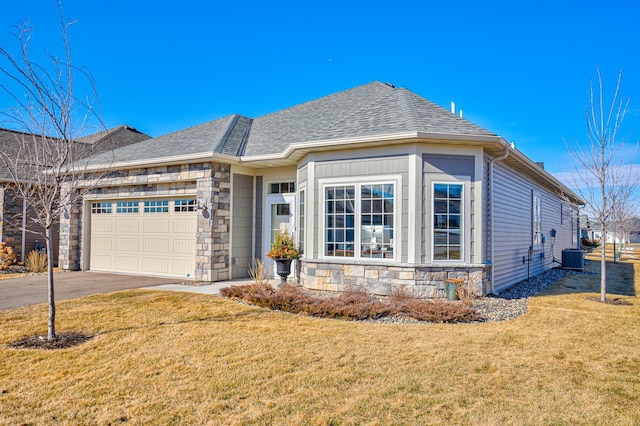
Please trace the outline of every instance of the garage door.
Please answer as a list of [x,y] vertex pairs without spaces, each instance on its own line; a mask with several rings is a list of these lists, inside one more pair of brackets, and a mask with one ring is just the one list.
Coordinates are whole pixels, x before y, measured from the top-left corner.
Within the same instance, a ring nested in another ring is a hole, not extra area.
[[192,278],[194,274],[196,249],[196,235],[197,227],[195,199],[154,199],[152,200],[135,200],[103,201],[91,203],[90,244],[89,248],[90,258],[89,269],[94,271],[117,272],[146,275]]

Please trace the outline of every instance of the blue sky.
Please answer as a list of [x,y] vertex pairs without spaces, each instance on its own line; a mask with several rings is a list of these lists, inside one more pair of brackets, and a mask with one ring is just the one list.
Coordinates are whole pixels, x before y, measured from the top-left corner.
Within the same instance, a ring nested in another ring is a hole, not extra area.
[[[635,1],[473,1],[326,1],[320,2],[258,1],[231,2],[183,0],[179,2],[107,0],[103,1],[65,0],[62,9],[66,17],[79,20],[70,32],[74,62],[92,70],[99,92],[105,122],[108,127],[126,123],[155,137],[233,113],[255,117],[376,80],[404,87],[448,109],[452,100],[464,111],[464,117],[504,137],[535,161],[544,161],[547,169],[556,174],[573,170],[573,161],[567,153],[563,140],[585,140],[585,109],[588,103],[589,79],[596,77],[596,66],[601,69],[606,89],[613,89],[619,69],[623,71],[622,94],[632,100],[622,133],[632,144],[640,138],[640,42],[640,5]],[[12,26],[28,18],[34,29],[32,52],[58,49],[56,8],[52,0],[0,1],[0,43],[6,48],[16,44],[11,36]]]

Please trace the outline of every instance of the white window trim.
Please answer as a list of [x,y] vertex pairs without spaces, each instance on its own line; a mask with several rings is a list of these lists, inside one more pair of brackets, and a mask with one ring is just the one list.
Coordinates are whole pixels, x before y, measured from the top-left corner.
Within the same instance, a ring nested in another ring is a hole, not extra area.
[[[308,194],[306,190],[306,185],[300,185],[297,189],[297,195],[296,200],[297,204],[296,213],[297,214],[296,221],[296,226],[297,236],[296,240],[299,246],[302,250],[301,257],[306,257],[306,250],[307,240],[306,235],[303,235],[302,241],[303,245],[300,244],[301,239],[299,238],[302,234],[307,232],[306,226],[307,214]],[[301,196],[304,192],[304,205],[300,206]],[[300,221],[300,218],[301,214],[304,220]]]
[[[469,195],[469,186],[467,181],[451,180],[432,180],[430,190],[430,233],[431,231],[430,245],[431,263],[453,263],[457,264],[466,262],[466,240],[467,231],[466,227],[467,217],[466,207]],[[462,197],[460,210],[461,223],[460,244],[461,259],[435,259],[435,231],[433,221],[433,217],[435,214],[435,203],[434,188],[436,184],[457,185],[462,185]]]
[[[389,175],[387,176],[363,176],[343,178],[339,178],[319,179],[319,184],[321,191],[319,195],[322,206],[319,229],[321,234],[318,256],[320,259],[335,260],[346,260],[362,262],[384,262],[388,263],[397,262],[401,257],[401,229],[400,229],[402,213],[401,206],[402,199],[399,194],[402,190],[402,175]],[[361,233],[360,203],[361,201],[359,188],[363,185],[379,185],[381,184],[392,184],[394,187],[394,238],[393,249],[394,253],[393,258],[377,258],[361,257],[360,249]],[[356,189],[355,193],[356,197],[355,202],[357,208],[354,215],[357,219],[354,225],[355,244],[359,247],[354,252],[354,257],[338,256],[325,256],[326,238],[325,227],[326,209],[325,188],[328,186],[342,186],[355,185]]]

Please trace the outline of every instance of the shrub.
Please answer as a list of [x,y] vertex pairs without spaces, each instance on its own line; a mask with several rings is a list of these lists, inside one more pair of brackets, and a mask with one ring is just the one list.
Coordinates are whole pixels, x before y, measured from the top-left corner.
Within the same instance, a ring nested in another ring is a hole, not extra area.
[[12,247],[8,246],[5,242],[0,242],[0,270],[6,269],[16,263],[16,256],[14,252]]
[[31,272],[36,273],[43,272],[47,271],[48,262],[47,261],[47,256],[46,252],[35,250],[33,250],[28,254],[26,263],[27,269]]
[[264,261],[260,259],[256,259],[253,266],[249,266],[249,274],[253,281],[257,284],[268,284],[269,275],[269,270],[265,266]]
[[469,306],[473,304],[473,301],[478,297],[474,290],[471,282],[467,281],[466,283],[462,283],[458,285],[456,290],[458,299],[464,304]]
[[477,311],[471,306],[458,302],[451,302],[441,299],[434,299],[430,300],[422,299],[412,299],[407,301],[401,305],[395,307],[393,314],[411,318],[421,321],[425,321],[439,323],[445,323],[468,322],[477,319]]
[[268,284],[253,284],[223,288],[220,293],[225,297],[239,299],[266,308],[294,313],[302,313],[319,317],[359,320],[372,319],[393,315],[407,317],[422,321],[437,322],[449,322],[474,321],[477,317],[476,311],[472,306],[457,302],[449,302],[442,300],[428,300],[416,298],[414,294],[404,289],[398,290],[385,300],[373,299],[362,287],[353,287],[344,292],[337,295],[324,298],[307,295],[304,291],[294,285],[286,284],[276,290]]

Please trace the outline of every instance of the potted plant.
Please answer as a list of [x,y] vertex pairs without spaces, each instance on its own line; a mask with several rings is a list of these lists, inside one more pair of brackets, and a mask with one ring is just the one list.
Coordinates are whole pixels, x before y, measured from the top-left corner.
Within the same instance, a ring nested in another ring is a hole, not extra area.
[[277,266],[277,273],[281,278],[281,283],[285,283],[287,278],[290,274],[292,260],[299,258],[300,253],[295,244],[293,236],[287,232],[277,231],[276,236],[269,250],[266,255],[275,261]]

